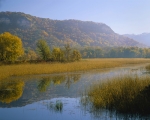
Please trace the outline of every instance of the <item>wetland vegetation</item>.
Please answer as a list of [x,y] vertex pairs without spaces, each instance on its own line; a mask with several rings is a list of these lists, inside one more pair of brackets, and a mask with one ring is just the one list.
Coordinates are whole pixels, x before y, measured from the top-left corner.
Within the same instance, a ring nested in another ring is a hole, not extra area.
[[[148,59],[135,59],[136,62],[131,61],[131,59],[92,59],[76,62],[78,63],[91,63],[95,64],[105,62],[107,61],[107,65],[114,63],[118,64],[121,67],[112,67],[108,69],[99,69],[95,68],[95,70],[87,71],[70,72],[55,74],[48,74],[29,76],[14,76],[4,80],[0,80],[0,86],[7,86],[5,87],[0,87],[2,92],[6,94],[2,95],[6,98],[0,98],[0,106],[3,108],[0,108],[1,113],[3,114],[11,112],[11,110],[17,110],[25,112],[20,112],[19,116],[26,116],[30,119],[32,115],[35,115],[34,112],[35,111],[40,113],[36,114],[37,119],[40,117],[41,113],[47,118],[50,114],[54,120],[56,116],[60,118],[73,116],[79,119],[91,118],[96,119],[95,117],[99,114],[98,118],[102,119],[105,118],[112,119],[110,118],[117,119],[119,114],[124,118],[129,114],[135,115],[140,113],[145,115],[145,110],[148,115],[149,113],[149,100],[150,102],[149,94],[150,78],[148,74],[145,74],[146,70],[145,67]],[[65,64],[72,64],[77,63],[75,62],[71,63],[58,63],[62,65]],[[86,90],[87,94],[83,94],[84,102],[81,95]],[[10,90],[13,92],[10,94],[7,94]],[[15,99],[11,94],[14,94],[16,95]],[[48,62],[44,64],[48,66]],[[143,63],[142,66],[138,64]],[[16,65],[9,65],[12,66],[18,66]],[[58,64],[57,62],[52,64]],[[7,110],[3,109],[7,107]],[[32,63],[28,65],[33,65]],[[137,118],[136,116],[132,118]],[[3,118],[2,115],[0,118]],[[110,60],[109,62],[106,60]],[[123,113],[123,115],[120,114]]]
[[[1,112],[0,119],[7,119],[22,120],[33,119],[37,120],[56,119],[71,119],[73,118],[83,120],[90,120],[93,113],[94,117],[92,119],[96,120],[99,113],[98,119],[118,119],[118,114],[123,117],[120,119],[130,119],[129,115],[135,115],[134,119],[146,119],[150,119],[150,65],[150,52],[150,48],[124,36],[116,34],[110,27],[102,23],[86,22],[75,20],[67,20],[63,21],[46,19],[35,17],[21,13],[2,12],[0,21],[2,26],[0,37],[0,114]],[[145,115],[149,115],[147,118],[143,118]],[[143,115],[141,118],[136,116]],[[142,64],[142,67],[136,67]],[[17,113],[14,116],[13,112]]]
[[[83,72],[90,70],[103,70],[107,68],[112,68],[130,66],[141,64],[146,64],[150,63],[150,59],[142,58],[130,58],[133,57],[149,57],[149,49],[129,48],[122,48],[112,49],[105,55],[108,57],[117,57],[115,58],[102,58],[104,54],[103,54],[99,48],[94,50],[92,49],[84,49],[81,53],[77,50],[76,49],[72,49],[68,43],[65,45],[63,49],[59,47],[55,47],[51,50],[45,40],[38,40],[37,45],[37,51],[29,49],[24,51],[22,45],[21,39],[16,36],[10,34],[6,32],[0,35],[1,40],[0,59],[1,64],[0,69],[0,90],[1,94],[0,97],[0,101],[3,105],[3,103],[9,104],[18,100],[22,98],[23,90],[26,83],[22,80],[16,81],[10,79],[18,76],[33,75],[43,75],[43,77],[37,82],[32,94],[36,94],[34,99],[40,99],[40,95],[43,93],[44,99],[48,99],[47,96],[50,97],[46,92],[52,90],[54,90],[49,87],[56,86],[52,88],[58,87],[56,91],[61,95],[68,94],[76,94],[77,90],[76,89],[79,85],[74,88],[74,92],[70,93],[66,91],[60,91],[59,87],[63,84],[65,84],[65,89],[70,89],[71,84],[78,82],[81,78],[80,74],[74,75],[68,75],[70,73],[82,71]],[[118,76],[113,76],[110,72],[110,79],[103,78],[103,80],[90,87],[83,96],[84,99],[81,99],[81,103],[86,104],[84,105],[90,104],[91,109],[97,110],[102,109],[113,111],[121,113],[138,114],[150,114],[150,96],[149,98],[150,90],[150,76],[141,76],[138,74],[130,74],[130,71],[126,74],[118,74],[120,71],[117,72]],[[46,108],[56,111],[62,112],[64,104],[61,100],[57,100],[54,104],[51,104]],[[82,89],[91,86],[88,84],[83,87],[86,81],[87,82],[84,78],[82,85]],[[95,78],[91,79],[89,83],[95,84]],[[81,54],[86,58],[96,58],[94,59],[81,59]],[[67,73],[67,77],[63,75],[58,75],[58,73]],[[146,66],[146,70],[150,70],[150,65]],[[51,74],[51,77],[45,77],[46,74]],[[138,69],[131,69],[132,72]],[[56,76],[52,76],[55,72]],[[77,92],[81,93],[81,89]],[[123,58],[117,58],[121,56]]]
[[150,65],[148,65],[145,67],[147,71],[150,71]]
[[38,74],[50,74],[55,73],[70,72],[81,71],[85,71],[93,69],[98,69],[111,68],[124,66],[129,65],[142,64],[146,63],[150,63],[150,59],[139,58],[138,60],[137,58],[131,59],[127,59],[123,58],[113,59],[109,58],[111,59],[84,59],[80,61],[75,62],[63,63],[47,63],[28,64],[30,63],[22,64],[4,65],[0,66],[0,80],[4,79],[5,78],[13,76],[29,75]]
[[140,76],[135,74],[135,75],[128,73],[130,74],[123,75],[119,75],[115,77],[107,79],[102,82],[96,83],[96,84],[91,86],[90,88],[84,96],[88,96],[85,100],[84,98],[84,102],[88,102],[85,104],[91,104],[92,108],[96,110],[101,109],[115,110],[116,112],[132,114],[149,114],[150,108],[149,109],[150,103],[150,76]]

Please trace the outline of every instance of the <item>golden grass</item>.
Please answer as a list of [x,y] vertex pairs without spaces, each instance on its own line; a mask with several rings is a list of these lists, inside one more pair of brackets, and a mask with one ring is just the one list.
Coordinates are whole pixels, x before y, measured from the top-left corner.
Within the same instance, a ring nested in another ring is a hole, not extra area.
[[148,65],[144,68],[147,68],[145,69],[149,71],[150,69],[150,65]]
[[94,69],[99,69],[108,68],[119,67],[124,65],[133,64],[150,63],[150,59],[116,59],[112,59],[108,58],[110,59],[84,59],[78,62],[64,63],[45,63],[31,64],[27,64],[9,65],[4,65],[0,66],[0,80],[11,76],[31,75],[34,74],[43,74],[60,73],[65,72],[82,71]]
[[104,82],[91,86],[90,90],[88,91],[89,101],[93,104],[94,108],[98,109],[101,108],[106,108],[111,110],[114,109],[118,111],[118,112],[133,113],[146,113],[150,111],[149,104],[150,106],[150,95],[149,97],[150,89],[150,77],[148,76],[142,77],[130,75],[120,75],[122,76],[115,77]]

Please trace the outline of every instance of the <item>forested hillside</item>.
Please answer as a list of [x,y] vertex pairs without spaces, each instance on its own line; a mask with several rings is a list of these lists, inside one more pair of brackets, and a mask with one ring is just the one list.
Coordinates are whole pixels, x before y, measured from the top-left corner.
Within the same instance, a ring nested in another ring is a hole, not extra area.
[[129,38],[115,33],[110,27],[105,24],[101,23],[97,23],[88,21],[72,20],[52,20],[48,18],[41,18],[33,16],[19,12],[0,12],[0,33],[6,32],[10,32],[12,34],[16,35],[22,39],[24,47],[26,48],[28,47],[35,48],[36,44],[39,39],[43,39],[47,41],[47,42],[50,47],[59,46],[64,46],[65,43],[68,43],[75,47],[88,46],[110,47],[127,46],[125,47],[132,46],[136,46],[141,47],[145,46]]

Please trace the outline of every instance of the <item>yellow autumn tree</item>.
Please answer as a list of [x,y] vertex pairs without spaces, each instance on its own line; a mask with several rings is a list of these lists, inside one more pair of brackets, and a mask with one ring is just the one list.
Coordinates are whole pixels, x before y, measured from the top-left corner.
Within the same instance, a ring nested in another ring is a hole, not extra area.
[[60,48],[56,47],[58,48],[54,48],[52,52],[52,59],[55,61],[63,61],[64,57],[64,53],[63,52]]
[[10,32],[6,32],[1,34],[0,35],[0,61],[9,61],[13,62],[14,61],[20,56],[21,56],[24,52],[21,39],[18,37],[9,33]]

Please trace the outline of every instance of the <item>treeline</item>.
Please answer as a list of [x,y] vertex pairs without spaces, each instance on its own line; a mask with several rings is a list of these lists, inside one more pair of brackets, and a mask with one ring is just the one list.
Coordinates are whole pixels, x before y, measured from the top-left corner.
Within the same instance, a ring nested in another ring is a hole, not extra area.
[[[72,50],[69,44],[66,44],[63,48],[55,47],[51,50],[48,48],[44,47],[45,49],[45,53],[42,48],[40,48],[40,45],[36,45],[39,46],[36,51],[34,51],[30,49],[26,49],[24,56],[24,60],[29,61],[36,60],[53,61],[61,61],[59,62],[68,61],[77,61],[81,59],[82,58],[150,58],[150,48],[146,48],[130,47],[115,47],[117,48],[106,47],[102,48],[98,47],[90,47],[78,48],[78,51],[76,48],[76,50],[72,48]],[[40,40],[39,40],[37,44],[43,44],[41,43],[46,41]]]
[[17,36],[13,35],[8,32],[4,32],[6,33],[0,34],[0,62],[3,63],[7,63],[24,62],[43,62],[41,61],[48,62],[46,61],[55,62],[53,61],[60,62],[69,62],[78,61],[81,59],[81,55],[79,51],[71,48],[69,44],[66,44],[64,47],[64,48],[55,47],[51,50],[46,41],[44,40],[38,40],[36,46],[37,46],[36,50],[28,49],[30,48],[26,49],[23,48],[21,39]]
[[78,61],[82,58],[150,58],[150,48],[127,47],[121,47],[113,48],[107,47],[103,48],[97,47],[86,47],[75,49],[71,48],[69,43],[64,45],[64,47],[54,47],[50,49],[50,48],[46,41],[44,40],[38,40],[36,44],[36,49],[33,49],[29,48],[25,49],[23,48],[21,39],[18,37],[9,33],[10,32],[6,32],[2,34],[0,34],[0,62],[4,62],[8,63],[9,62],[13,63],[17,61],[18,62],[43,62],[41,61],[48,62],[69,62]]
[[70,62],[79,61],[81,59],[81,55],[79,51],[75,49],[72,49],[69,44],[67,44],[63,47],[65,48],[55,47],[51,50],[46,41],[44,40],[38,40],[37,44],[35,45],[37,45],[37,49],[35,50],[29,49],[31,48],[26,49],[24,54],[21,58],[20,56],[21,61],[44,61],[48,62],[46,61],[55,62]]
[[108,47],[102,48],[98,47],[94,48],[96,47],[87,47],[80,49],[80,52],[82,56],[82,58],[150,58],[150,48],[146,48],[130,47],[122,47],[112,48]]

